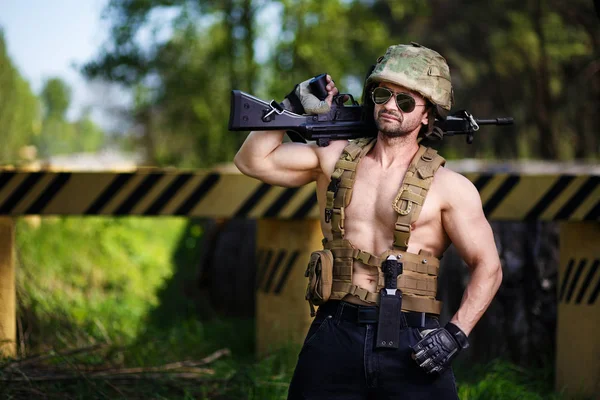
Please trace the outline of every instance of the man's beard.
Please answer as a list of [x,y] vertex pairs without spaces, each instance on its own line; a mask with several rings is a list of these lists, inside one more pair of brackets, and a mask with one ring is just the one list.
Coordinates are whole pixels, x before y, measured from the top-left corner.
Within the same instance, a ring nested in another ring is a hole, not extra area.
[[[412,131],[403,129],[402,126],[404,119],[402,115],[397,115],[389,112],[385,112],[382,109],[378,114],[378,116],[375,122],[378,131],[386,136],[391,138],[402,137],[407,135]],[[387,114],[398,120],[397,123],[392,126],[391,127],[392,121],[388,120],[382,120],[382,114]]]

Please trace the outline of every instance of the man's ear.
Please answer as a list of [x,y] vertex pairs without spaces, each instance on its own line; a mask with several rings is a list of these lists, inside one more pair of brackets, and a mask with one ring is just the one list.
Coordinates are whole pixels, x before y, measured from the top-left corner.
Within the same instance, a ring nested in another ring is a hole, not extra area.
[[424,125],[428,125],[429,121],[429,116],[430,112],[432,112],[431,108],[428,105],[426,108],[425,106],[425,111],[422,116],[421,123]]

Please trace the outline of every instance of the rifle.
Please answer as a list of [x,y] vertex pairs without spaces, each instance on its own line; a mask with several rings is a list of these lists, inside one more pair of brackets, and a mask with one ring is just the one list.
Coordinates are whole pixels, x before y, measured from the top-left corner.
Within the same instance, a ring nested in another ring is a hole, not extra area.
[[[333,140],[352,139],[364,137],[377,136],[377,131],[374,122],[367,117],[363,106],[359,105],[350,94],[340,94],[334,97],[329,113],[313,115],[300,115],[283,109],[281,105],[274,100],[267,102],[239,90],[232,90],[230,116],[228,128],[231,131],[272,130],[285,130],[292,141],[299,142],[316,141],[318,146],[326,146]],[[513,125],[513,118],[509,117],[489,119],[476,119],[464,109],[448,117],[444,120],[436,119],[435,125],[439,130],[437,135],[431,135],[441,139],[445,136],[467,135],[466,139],[469,144],[473,142],[475,132],[483,125]],[[352,100],[350,105],[344,105],[348,100]]]

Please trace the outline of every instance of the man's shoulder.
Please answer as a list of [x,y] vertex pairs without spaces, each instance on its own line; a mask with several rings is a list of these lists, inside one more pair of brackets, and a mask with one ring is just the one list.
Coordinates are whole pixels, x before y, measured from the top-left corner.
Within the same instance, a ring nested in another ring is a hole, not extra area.
[[439,180],[443,180],[444,182],[449,181],[460,184],[466,184],[466,182],[470,182],[465,176],[450,169],[444,166],[440,166],[435,175],[433,179]]
[[461,202],[480,202],[480,195],[473,183],[463,175],[452,170],[442,166],[436,172],[432,185],[438,191],[444,195],[443,197],[450,203]]

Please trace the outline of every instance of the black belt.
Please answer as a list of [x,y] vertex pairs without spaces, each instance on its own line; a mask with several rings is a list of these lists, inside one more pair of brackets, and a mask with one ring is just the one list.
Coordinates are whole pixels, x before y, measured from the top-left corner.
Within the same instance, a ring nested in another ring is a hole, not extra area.
[[[331,300],[319,307],[318,314],[323,313],[342,320],[362,324],[368,324],[377,323],[378,319],[378,306],[362,306],[338,300]],[[439,327],[439,323],[438,316],[430,314],[418,312],[402,312],[407,326],[410,327],[434,329]]]

